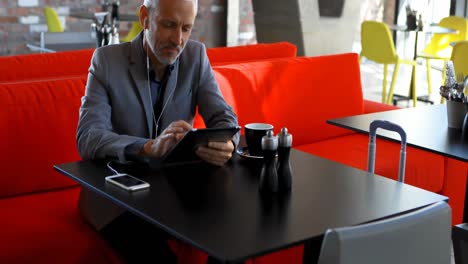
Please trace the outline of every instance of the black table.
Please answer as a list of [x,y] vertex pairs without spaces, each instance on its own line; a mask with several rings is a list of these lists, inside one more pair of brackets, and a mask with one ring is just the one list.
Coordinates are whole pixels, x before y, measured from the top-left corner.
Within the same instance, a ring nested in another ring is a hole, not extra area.
[[151,184],[150,189],[129,193],[117,187],[105,183],[104,177],[111,174],[104,161],[83,161],[57,165],[54,168],[92,190],[161,228],[173,236],[206,252],[211,256],[223,262],[236,262],[282,249],[316,239],[322,240],[326,228],[355,225],[403,213],[440,201],[448,201],[446,197],[411,186],[327,160],[296,150],[291,151],[291,162],[293,169],[292,193],[274,197],[260,195],[258,188],[261,163],[245,160],[237,155],[225,166],[220,168],[201,163],[169,167],[158,170],[144,169],[140,167],[127,168],[126,172],[142,178]]
[[[386,120],[400,125],[405,131],[407,135],[407,144],[410,146],[459,160],[468,162],[468,142],[462,138],[462,132],[460,129],[450,128],[447,125],[447,119],[446,104],[435,105],[395,110],[384,112],[335,119],[326,121],[328,123],[359,132],[369,134],[369,125],[374,120]],[[395,133],[378,129],[376,134],[380,137],[399,142],[399,135]],[[465,196],[463,222],[468,222],[468,191]],[[468,181],[465,189],[468,190]]]
[[78,32],[67,31],[63,32],[40,32],[40,43],[35,43],[27,44],[27,47],[33,51],[46,52],[53,52],[70,50],[87,49],[96,48],[96,40],[92,36],[90,32]]
[[[369,134],[369,126],[371,122],[378,119],[385,120],[398,124],[404,129],[407,135],[407,144],[420,149],[463,161],[468,161],[468,142],[464,141],[462,137],[462,131],[459,129],[449,128],[447,124],[446,104],[425,106],[414,108],[401,109],[389,111],[335,119],[326,121],[328,123],[359,132]],[[378,129],[376,134],[381,137],[399,142],[399,135],[392,132]]]
[[92,43],[88,44],[51,44],[46,47],[43,48],[36,44],[26,44],[26,45],[30,50],[34,52],[47,53],[52,53],[62,51],[69,51],[74,50],[89,49],[96,48],[96,44],[95,43]]
[[[74,13],[70,13],[69,16],[72,17],[80,19],[95,20],[95,15],[94,13],[80,12],[72,12]],[[130,21],[128,22],[138,21],[139,19],[139,17],[135,14],[119,14],[118,22],[119,21]]]
[[[456,30],[436,25],[428,25],[424,26],[422,30],[417,28],[415,29],[408,29],[406,25],[388,25],[391,30],[406,32],[415,32],[414,51],[413,60],[417,60],[418,50],[418,37],[420,32],[424,33],[437,34],[454,34],[459,32]],[[397,106],[397,102],[403,100],[410,100],[416,91],[414,86],[413,88],[413,78],[416,78],[415,73],[413,67],[411,78],[409,94],[410,95],[406,96],[395,94],[393,96],[394,98],[392,104]],[[434,102],[430,100],[429,95],[422,96],[417,96],[415,100],[420,101],[427,103],[434,104]]]

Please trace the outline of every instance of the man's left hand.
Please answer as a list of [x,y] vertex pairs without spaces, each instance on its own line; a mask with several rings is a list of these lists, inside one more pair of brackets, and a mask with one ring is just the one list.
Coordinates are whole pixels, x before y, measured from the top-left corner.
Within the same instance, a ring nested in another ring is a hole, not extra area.
[[209,142],[207,146],[201,146],[196,150],[196,154],[203,160],[211,164],[219,166],[223,166],[232,156],[234,149],[234,143],[230,140],[226,142]]

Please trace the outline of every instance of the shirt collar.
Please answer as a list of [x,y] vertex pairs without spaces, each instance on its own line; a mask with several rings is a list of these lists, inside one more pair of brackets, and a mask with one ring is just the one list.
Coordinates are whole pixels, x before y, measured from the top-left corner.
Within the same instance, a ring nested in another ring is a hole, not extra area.
[[[141,42],[140,50],[144,57],[145,68],[147,67],[148,57],[148,56],[144,47],[144,42],[143,40],[144,34],[141,34],[142,41]],[[178,57],[175,62],[167,67],[165,72],[165,76],[170,75],[170,73],[174,70],[175,66],[175,65],[179,59]],[[155,71],[152,63],[149,60],[149,68],[150,76],[151,80],[155,80]]]

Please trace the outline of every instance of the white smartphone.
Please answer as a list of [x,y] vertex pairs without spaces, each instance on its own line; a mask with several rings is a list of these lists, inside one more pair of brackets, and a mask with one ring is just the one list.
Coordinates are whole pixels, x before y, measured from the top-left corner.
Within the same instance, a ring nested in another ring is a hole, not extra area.
[[122,188],[129,191],[141,190],[142,189],[149,188],[150,184],[142,180],[128,174],[125,174],[121,173],[123,174],[118,174],[104,177],[106,181]]

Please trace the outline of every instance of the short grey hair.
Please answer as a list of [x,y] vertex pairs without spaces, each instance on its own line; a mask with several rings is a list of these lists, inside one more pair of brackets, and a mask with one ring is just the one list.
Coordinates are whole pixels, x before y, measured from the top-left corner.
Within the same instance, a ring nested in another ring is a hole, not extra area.
[[[150,10],[154,11],[159,4],[159,1],[161,0],[144,0],[143,5],[150,9]],[[195,9],[195,13],[197,13],[198,7],[198,0],[183,0],[185,1],[189,1],[193,2]]]

